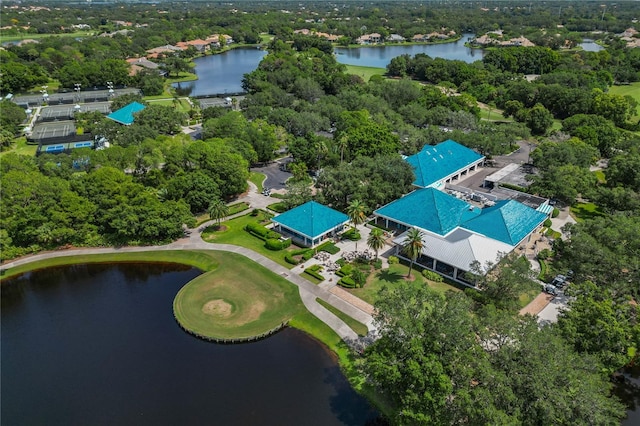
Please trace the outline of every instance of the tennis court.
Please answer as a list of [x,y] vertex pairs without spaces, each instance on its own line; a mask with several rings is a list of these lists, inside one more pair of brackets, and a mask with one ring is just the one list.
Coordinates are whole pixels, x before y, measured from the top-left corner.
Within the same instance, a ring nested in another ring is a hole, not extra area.
[[[110,102],[97,102],[95,103],[81,104],[59,105],[43,107],[38,118],[38,122],[44,122],[68,120],[72,120],[76,111],[81,112],[85,112],[98,111],[105,115],[110,112]],[[76,105],[80,107],[76,109]]]
[[46,139],[50,139],[68,136],[76,133],[76,129],[73,121],[60,121],[56,122],[43,123],[36,125],[30,138],[34,140],[39,141]]

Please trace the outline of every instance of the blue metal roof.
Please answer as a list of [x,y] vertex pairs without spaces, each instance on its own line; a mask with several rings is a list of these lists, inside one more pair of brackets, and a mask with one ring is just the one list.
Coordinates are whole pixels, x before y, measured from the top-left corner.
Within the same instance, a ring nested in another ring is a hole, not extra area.
[[450,139],[433,146],[427,145],[418,153],[406,158],[406,160],[414,169],[416,179],[413,184],[420,187],[426,187],[484,158],[485,157],[468,148]]
[[143,105],[137,102],[133,102],[109,114],[107,118],[111,119],[121,124],[127,125],[131,125],[135,120],[134,113],[138,112],[145,109],[145,105]]
[[298,233],[313,239],[320,236],[349,221],[349,217],[345,214],[331,208],[318,203],[314,201],[310,201],[279,215],[272,219],[273,222],[278,223]]
[[514,246],[520,243],[523,239],[546,219],[547,215],[514,200],[505,200],[497,202],[495,206],[483,209],[481,214],[463,224],[462,227],[481,234],[496,240],[501,241]]
[[380,216],[385,217],[412,227],[416,227],[436,233],[444,236],[467,220],[480,215],[480,209],[434,188],[425,188],[416,190],[401,198],[373,212]]

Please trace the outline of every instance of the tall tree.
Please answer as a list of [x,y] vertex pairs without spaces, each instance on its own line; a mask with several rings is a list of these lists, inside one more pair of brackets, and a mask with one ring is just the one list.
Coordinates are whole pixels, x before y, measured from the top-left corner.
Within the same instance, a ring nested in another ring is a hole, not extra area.
[[[354,198],[351,202],[347,208],[347,213],[357,232],[358,225],[364,223],[366,219],[366,206],[360,201]],[[357,240],[356,242],[356,252],[357,250]]]
[[217,221],[218,227],[220,227],[221,220],[225,217],[229,215],[229,208],[220,198],[216,198],[209,204],[208,211],[210,218]]
[[408,231],[403,243],[405,244],[404,248],[402,249],[403,253],[410,257],[411,261],[409,270],[407,275],[407,279],[411,277],[412,268],[414,263],[421,253],[424,246],[423,237],[423,232],[416,228],[412,228]]
[[384,247],[385,243],[384,232],[379,228],[373,228],[367,240],[367,244],[370,248],[374,250],[376,254],[376,259],[378,259],[378,253],[380,249]]

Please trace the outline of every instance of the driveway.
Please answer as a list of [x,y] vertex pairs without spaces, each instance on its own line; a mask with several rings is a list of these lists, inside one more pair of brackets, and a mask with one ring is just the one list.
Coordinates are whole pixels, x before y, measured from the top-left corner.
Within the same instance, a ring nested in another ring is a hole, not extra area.
[[568,301],[569,297],[565,295],[564,292],[560,291],[557,296],[552,299],[547,306],[538,313],[538,324],[541,326],[552,324],[557,322],[560,313],[567,308]]
[[266,179],[263,186],[268,188],[277,190],[286,188],[285,183],[288,178],[291,177],[291,173],[284,171],[280,171],[280,165],[291,160],[292,158],[288,157],[274,162],[262,167],[251,168],[251,171],[262,173],[266,175]]

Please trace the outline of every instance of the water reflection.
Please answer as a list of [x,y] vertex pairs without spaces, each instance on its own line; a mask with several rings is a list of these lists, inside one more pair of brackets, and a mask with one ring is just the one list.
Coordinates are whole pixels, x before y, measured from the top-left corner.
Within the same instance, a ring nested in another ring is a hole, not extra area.
[[1,339],[2,424],[20,425],[35,424],[182,424],[247,425],[251,424],[306,425],[364,425],[377,418],[377,414],[365,400],[353,391],[339,369],[333,356],[317,341],[294,329],[287,329],[265,340],[244,345],[218,345],[200,340],[182,331],[173,318],[172,305],[174,296],[183,285],[200,274],[197,269],[171,264],[90,264],[52,268],[2,282]]

